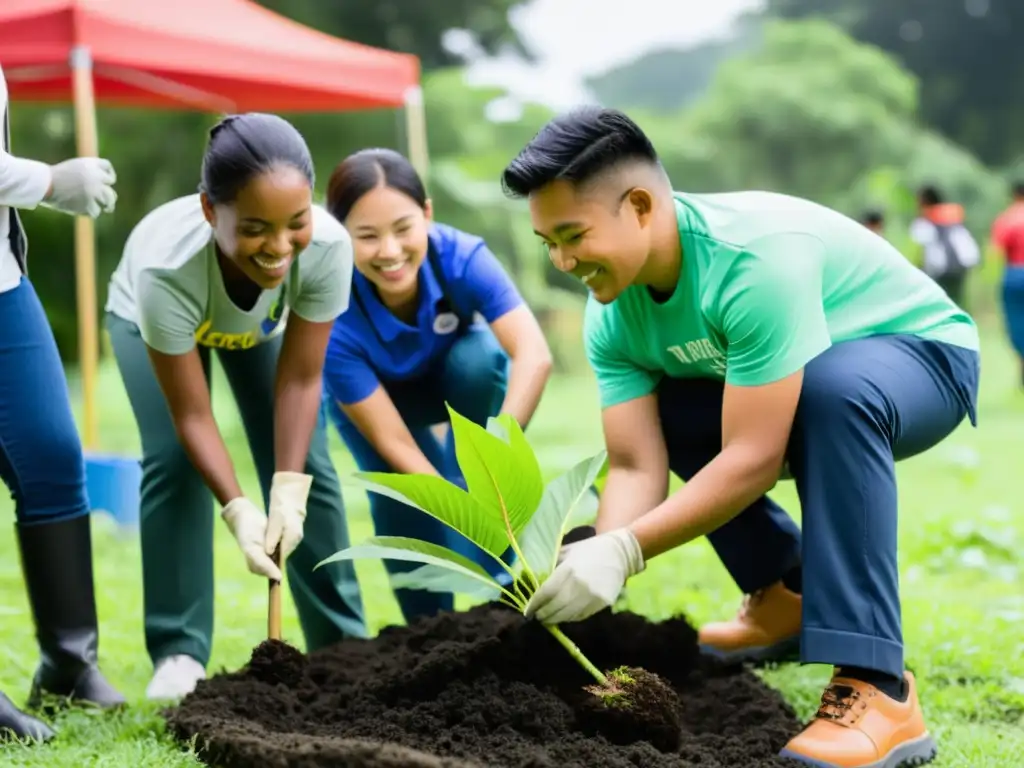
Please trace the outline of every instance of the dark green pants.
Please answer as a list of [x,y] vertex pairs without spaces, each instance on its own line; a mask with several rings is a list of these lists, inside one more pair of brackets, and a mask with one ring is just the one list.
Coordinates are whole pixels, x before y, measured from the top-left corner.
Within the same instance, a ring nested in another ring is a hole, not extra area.
[[[115,356],[139,429],[143,456],[140,517],[146,645],[154,664],[169,655],[186,654],[207,665],[211,650],[214,614],[213,526],[215,522],[213,496],[181,446],[136,324],[108,314],[107,323]],[[302,542],[286,561],[287,581],[295,602],[307,649],[314,650],[350,636],[366,637],[365,619],[354,568],[350,562],[330,564],[314,571],[315,564],[350,544],[339,480],[329,455],[325,415],[322,409],[304,471],[313,476]],[[261,485],[264,501],[267,505],[274,467],[273,442],[273,392],[276,367],[282,338],[246,350],[217,352],[237,404]],[[251,574],[252,594],[266,594],[266,581]],[[210,349],[200,348],[204,369],[210,382]]]

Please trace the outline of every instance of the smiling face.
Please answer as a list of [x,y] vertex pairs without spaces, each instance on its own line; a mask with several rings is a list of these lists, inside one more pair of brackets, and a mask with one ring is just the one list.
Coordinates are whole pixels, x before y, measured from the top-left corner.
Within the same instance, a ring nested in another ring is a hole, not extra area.
[[650,226],[653,203],[650,193],[639,187],[622,193],[599,187],[582,192],[566,181],[558,180],[539,189],[530,196],[530,211],[534,229],[544,242],[552,262],[559,270],[573,274],[582,280],[596,300],[604,304],[610,303],[637,279],[646,262],[651,246]]
[[292,166],[278,166],[254,177],[239,191],[234,203],[211,204],[205,194],[201,196],[204,213],[213,229],[218,248],[242,274],[262,289],[273,289],[282,283],[294,260],[308,245],[312,237],[312,193],[308,179],[302,172]]
[[430,200],[422,207],[410,197],[395,189],[381,184],[365,194],[353,205],[345,219],[344,224],[353,237],[355,267],[376,287],[383,302],[388,306],[398,306],[414,297],[417,290],[419,269],[427,254],[429,224],[431,216]]

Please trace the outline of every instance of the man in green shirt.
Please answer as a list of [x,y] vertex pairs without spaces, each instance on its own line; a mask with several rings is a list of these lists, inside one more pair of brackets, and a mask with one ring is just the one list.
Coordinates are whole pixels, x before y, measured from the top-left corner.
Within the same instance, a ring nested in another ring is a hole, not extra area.
[[[675,193],[650,141],[628,117],[614,110],[585,108],[551,120],[505,169],[502,183],[508,195],[529,198],[532,222],[557,268],[580,277],[590,290],[584,329],[586,352],[598,379],[610,469],[593,538],[566,546],[558,568],[532,599],[527,613],[545,622],[579,621],[613,604],[627,579],[659,554],[706,534],[746,598],[737,618],[700,628],[704,651],[727,660],[784,659],[797,650],[802,663],[830,663],[836,670],[814,721],[781,754],[815,766],[890,768],[935,757],[935,745],[922,718],[914,677],[904,667],[897,561],[897,496],[894,463],[938,444],[967,417],[975,424],[979,365],[977,328],[971,318],[888,243],[852,219],[809,201],[767,192],[697,195]],[[803,510],[803,531],[766,494],[782,476],[794,478]],[[687,481],[680,491],[668,496],[669,469]]]

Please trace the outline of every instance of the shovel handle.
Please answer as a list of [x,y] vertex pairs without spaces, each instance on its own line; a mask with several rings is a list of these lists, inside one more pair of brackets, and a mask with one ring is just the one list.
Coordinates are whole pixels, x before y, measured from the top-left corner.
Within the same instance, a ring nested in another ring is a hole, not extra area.
[[[274,640],[281,640],[281,582],[269,580],[268,632],[268,638]],[[271,557],[275,564],[280,570],[281,564],[280,548],[278,547]]]

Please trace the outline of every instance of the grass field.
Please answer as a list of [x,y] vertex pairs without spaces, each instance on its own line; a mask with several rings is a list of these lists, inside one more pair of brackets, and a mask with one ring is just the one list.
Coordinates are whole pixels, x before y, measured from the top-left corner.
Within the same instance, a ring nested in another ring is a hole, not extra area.
[[[986,334],[979,430],[962,427],[947,443],[900,466],[902,587],[908,665],[918,674],[926,716],[940,743],[940,758],[934,765],[946,768],[1006,768],[1021,765],[1024,753],[1024,510],[1020,488],[1024,478],[1024,396],[1014,386],[1019,377],[1001,335]],[[96,576],[101,622],[101,665],[134,705],[116,716],[72,712],[58,720],[59,739],[42,747],[0,746],[1,766],[180,768],[199,764],[194,756],[176,747],[165,735],[155,708],[142,699],[152,669],[142,641],[140,549],[132,532],[118,531],[105,515],[94,515]],[[628,607],[655,619],[685,612],[694,623],[733,614],[740,596],[703,539],[658,559],[629,585]],[[249,574],[224,524],[216,520],[217,626],[210,672],[240,667],[266,633],[266,583]],[[554,380],[528,435],[546,469],[557,473],[601,446],[595,391],[589,376]],[[18,703],[23,702],[37,657],[13,534],[0,537],[0,687]],[[138,443],[123,390],[113,368],[101,370],[100,400],[103,450],[135,454]],[[792,666],[763,673],[806,717],[812,713],[829,674],[828,668]],[[222,378],[215,381],[215,408],[245,488],[258,499],[258,492],[242,432]],[[374,628],[399,620],[379,563],[358,563],[365,595],[376,594],[366,605]],[[364,494],[348,488],[344,492],[354,541],[371,534]],[[799,512],[792,483],[782,483],[773,495],[796,516]],[[285,636],[302,646],[290,596],[285,600]],[[343,480],[354,465],[333,433],[333,452]],[[0,499],[0,518],[6,527],[14,523],[10,500]]]

